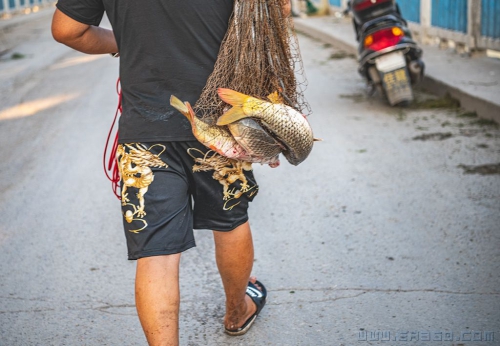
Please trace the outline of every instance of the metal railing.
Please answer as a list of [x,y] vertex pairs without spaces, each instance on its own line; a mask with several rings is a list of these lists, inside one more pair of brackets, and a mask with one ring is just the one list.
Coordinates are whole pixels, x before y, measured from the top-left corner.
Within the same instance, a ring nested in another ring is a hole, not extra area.
[[[467,51],[483,51],[489,49],[500,51],[500,0],[396,0],[402,12],[404,18],[408,20],[410,28],[418,40],[427,43],[437,40],[444,45],[451,41],[458,48],[462,48]],[[342,10],[347,8],[347,0],[329,0],[333,10]],[[321,0],[312,0],[317,3]]]
[[[496,0],[420,0],[420,20],[417,22],[410,20],[410,29],[418,35],[423,42],[437,38],[444,44],[451,40],[458,47],[462,47],[466,50],[471,51],[480,51],[488,49],[500,50],[500,1]],[[405,7],[413,0],[397,0],[402,10],[405,17]]]

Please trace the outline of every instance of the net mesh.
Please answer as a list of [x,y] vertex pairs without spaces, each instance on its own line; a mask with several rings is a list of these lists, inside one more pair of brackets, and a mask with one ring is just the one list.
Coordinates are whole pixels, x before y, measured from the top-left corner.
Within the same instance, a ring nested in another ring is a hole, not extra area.
[[213,72],[209,77],[200,97],[194,108],[196,114],[208,123],[215,123],[227,106],[218,96],[217,88],[228,88],[258,98],[265,99],[270,94],[277,91],[285,104],[307,115],[311,113],[310,107],[303,94],[307,84],[297,38],[293,26],[293,20],[284,14],[283,7],[289,0],[235,0],[233,12],[226,35],[223,40]]

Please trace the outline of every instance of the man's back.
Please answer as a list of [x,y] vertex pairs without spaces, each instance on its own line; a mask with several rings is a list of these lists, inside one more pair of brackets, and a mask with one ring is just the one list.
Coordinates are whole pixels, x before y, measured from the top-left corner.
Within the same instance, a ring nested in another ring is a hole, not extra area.
[[169,98],[173,94],[190,103],[194,104],[198,98],[215,63],[221,42],[226,32],[233,5],[233,0],[157,0],[146,2],[131,0],[60,0],[57,6],[62,12],[76,20],[87,24],[98,25],[105,10],[112,25],[120,55],[120,75],[123,94],[123,111],[120,123],[120,142],[152,142],[170,140],[193,140],[190,123],[184,117],[169,105]]

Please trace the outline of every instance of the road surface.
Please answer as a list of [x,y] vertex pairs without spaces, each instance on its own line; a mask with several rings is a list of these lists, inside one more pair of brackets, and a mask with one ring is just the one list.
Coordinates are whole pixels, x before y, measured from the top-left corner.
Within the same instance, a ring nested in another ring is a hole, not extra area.
[[[256,250],[254,272],[269,290],[268,304],[249,333],[239,338],[226,336],[222,331],[223,305],[222,287],[215,264],[211,231],[196,230],[197,247],[183,254],[181,264],[181,303],[180,332],[182,345],[460,345],[500,345],[500,128],[420,91],[416,105],[410,109],[390,108],[378,97],[367,97],[365,85],[356,71],[356,61],[339,50],[305,36],[299,37],[308,83],[306,95],[313,111],[309,118],[316,137],[321,138],[306,161],[295,168],[282,159],[281,167],[254,166],[261,190],[249,209]],[[50,16],[42,14],[25,25],[2,30],[2,46],[10,49],[0,60],[0,172],[0,345],[146,345],[134,306],[134,262],[127,260],[120,205],[102,171],[102,153],[117,101],[115,89],[119,61],[108,56],[85,56],[53,42],[49,30]],[[437,101],[448,105],[444,108],[435,108]]]

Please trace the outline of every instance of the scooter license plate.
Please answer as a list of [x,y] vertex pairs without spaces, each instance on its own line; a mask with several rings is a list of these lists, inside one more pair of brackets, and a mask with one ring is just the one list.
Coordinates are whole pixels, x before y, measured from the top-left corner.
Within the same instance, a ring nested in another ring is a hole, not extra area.
[[406,61],[404,56],[402,52],[396,51],[397,52],[392,52],[381,56],[375,59],[376,66],[377,70],[383,73],[396,70],[406,66]]
[[383,86],[390,104],[393,105],[400,102],[405,101],[409,101],[413,98],[412,91],[408,74],[405,67],[392,71],[383,73],[381,77]]

